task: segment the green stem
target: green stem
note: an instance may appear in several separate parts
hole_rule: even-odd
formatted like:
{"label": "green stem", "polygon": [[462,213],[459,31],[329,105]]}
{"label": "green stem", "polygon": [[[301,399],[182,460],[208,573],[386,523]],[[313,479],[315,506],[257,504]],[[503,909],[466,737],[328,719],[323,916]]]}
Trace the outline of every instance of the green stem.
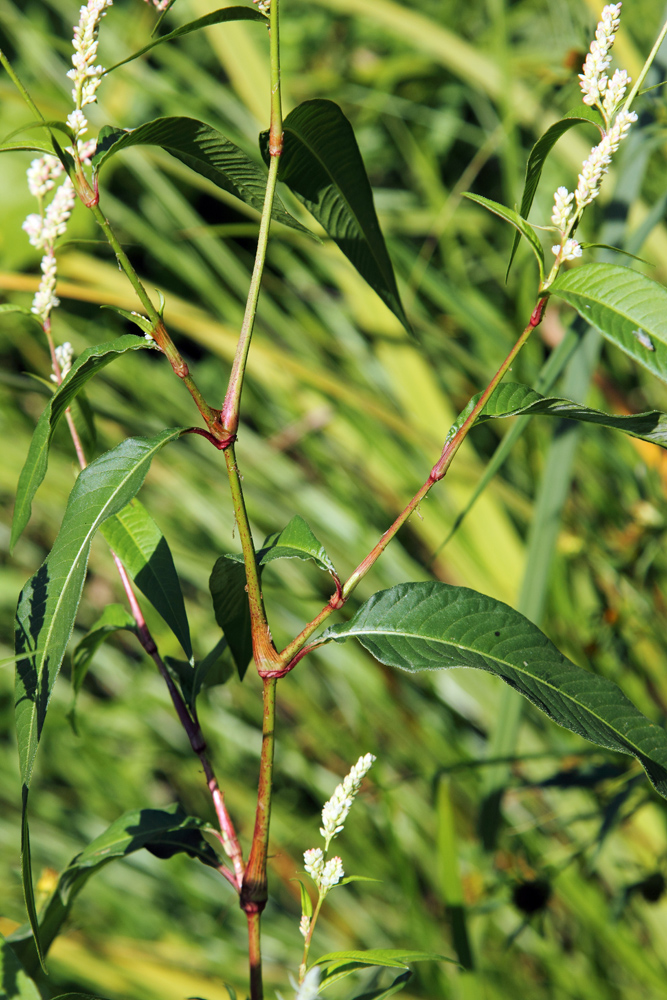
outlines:
{"label": "green stem", "polygon": [[283,140],[280,78],[279,43],[279,0],[272,0],[270,12],[270,43],[271,113],[269,139],[270,163],[253,270],[239,339],[221,415],[222,425],[230,436],[236,435],[238,427],[241,395],[249,350],[252,337],[267,249],[271,217]]}
{"label": "green stem", "polygon": [[220,412],[209,405],[205,400],[189,371],[188,365],[178,351],[167,331],[161,316],[157,311],[107,219],[97,203],[89,207],[113,250],[120,267],[130,282],[145,310],[153,327],[152,334],[158,346],[167,357],[175,373],[182,381],[190,393],[216,443],[222,447],[226,445],[228,437],[222,433],[220,421]]}
{"label": "green stem", "polygon": [[541,296],[527,325],[485,389],[463,423],[445,443],[440,458],[431,471],[429,477],[371,551],[345,582],[340,596],[336,595],[322,610],[279,655],[281,667],[273,672],[273,676],[279,677],[291,670],[302,657],[314,647],[305,645],[309,638],[332,613],[342,606],[375,563],[392,539],[429,492],[433,485],[444,477],[453,459],[489,398],[511,365],[533,330],[541,322],[547,299]]}
{"label": "green stem", "polygon": [[40,122],[46,121],[18,76],[13,69],[9,61],[2,50],[0,50],[0,63],[8,74],[13,83],[27,104]]}
{"label": "green stem", "polygon": [[646,60],[639,75],[625,101],[623,108],[624,111],[629,111],[633,102],[639,91],[647,75],[661,45],[667,34],[667,21],[665,21],[658,35],[653,47]]}

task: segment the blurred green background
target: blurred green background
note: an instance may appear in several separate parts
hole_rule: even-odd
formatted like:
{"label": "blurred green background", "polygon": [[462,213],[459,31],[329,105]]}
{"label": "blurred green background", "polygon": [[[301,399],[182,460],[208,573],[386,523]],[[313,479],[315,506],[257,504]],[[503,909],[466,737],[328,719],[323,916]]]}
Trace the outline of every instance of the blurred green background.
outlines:
{"label": "blurred green background", "polygon": [[[512,205],[519,201],[527,151],[549,124],[579,101],[576,78],[600,8],[570,0],[473,0],[463,5],[447,0],[282,0],[285,109],[314,96],[338,101],[355,127],[415,337],[409,337],[330,241],[319,247],[289,230],[274,227],[247,378],[238,452],[252,525],[259,540],[299,513],[321,540],[346,577],[425,479],[454,416],[488,380],[528,318],[537,284],[535,263],[524,247],[505,282],[511,230],[460,195],[467,188]],[[460,670],[412,677],[380,667],[359,649],[345,644],[309,657],[279,687],[276,802],[272,825],[271,898],[264,920],[267,996],[292,995],[286,979],[300,961],[298,872],[303,850],[317,844],[320,806],[362,752],[379,757],[337,847],[348,873],[374,877],[330,894],[312,952],[373,947],[426,949],[458,958],[464,966],[421,964],[403,996],[415,998],[663,998],[667,971],[667,809],[631,759],[598,750],[555,726],[489,676]],[[612,679],[660,726],[667,715],[664,458],[660,450],[590,426],[583,434],[535,419],[447,546],[440,548],[511,422],[498,422],[475,430],[451,469],[354,595],[353,607],[383,586],[431,577],[472,587],[524,609],[575,662]],[[101,648],[80,697],[76,734],[66,720],[72,701],[67,662],[55,691],[33,785],[31,812],[33,861],[38,889],[125,809],[181,801],[187,810],[212,819],[205,784],[155,670],[129,635]],[[225,999],[224,979],[245,995],[245,922],[228,885],[184,855],[164,862],[142,851],[94,876],[75,904],[71,922],[51,952],[45,997],[76,989],[129,1000]],[[119,154],[105,170],[101,204],[149,288],[165,293],[167,324],[211,403],[221,405],[248,284],[258,217],[156,148]],[[268,121],[267,33],[259,24],[217,26],[156,49],[103,81],[90,124],[132,127],[162,114],[201,117],[258,158],[256,136]],[[49,355],[33,324],[13,313],[2,318],[0,656],[9,656],[15,599],[52,544],[77,469],[67,433],[60,428],[28,531],[10,558],[8,544],[14,489],[44,397]],[[237,549],[222,458],[202,439],[191,436],[158,456],[141,495],[168,539],[181,575],[198,657],[219,639],[206,583],[217,556]],[[645,98],[641,123],[582,228],[585,239],[604,238],[648,259],[650,276],[666,281],[664,99],[658,89]],[[54,336],[80,350],[124,332],[124,322],[101,303],[135,309],[134,296],[80,205],[59,255],[61,308],[54,318]],[[98,454],[126,436],[196,422],[196,410],[163,361],[140,351],[107,367],[88,389],[99,435],[89,453]],[[0,0],[1,42],[46,118],[63,118],[70,109],[68,69],[77,5],[63,0]],[[251,667],[245,679],[207,690],[200,714],[227,802],[246,846],[252,829],[261,725],[260,685]],[[19,870],[19,785],[13,719],[12,667],[0,668],[0,932],[9,933],[24,917]],[[30,153],[0,158],[0,295],[29,305],[39,265],[20,223],[35,207],[24,180]],[[667,407],[666,389],[611,348],[603,348],[590,385],[580,353],[555,388],[615,413]],[[285,561],[267,567],[264,582],[273,634],[279,644],[294,635],[329,596],[327,577],[305,564]],[[117,0],[101,24],[99,59],[107,67],[147,43],[156,14],[139,0]],[[572,184],[595,134],[573,130],[559,142],[545,169],[531,219],[548,225],[554,187]],[[511,379],[532,384],[564,336],[585,337],[568,310],[555,307],[514,366]],[[628,8],[614,52],[635,77],[660,25],[655,3],[637,0]],[[93,547],[77,638],[121,592],[101,537]],[[31,117],[5,74],[0,79],[3,137]],[[165,25],[174,27],[217,7],[202,0],[178,0]],[[146,609],[163,654],[180,652],[161,621]]]}

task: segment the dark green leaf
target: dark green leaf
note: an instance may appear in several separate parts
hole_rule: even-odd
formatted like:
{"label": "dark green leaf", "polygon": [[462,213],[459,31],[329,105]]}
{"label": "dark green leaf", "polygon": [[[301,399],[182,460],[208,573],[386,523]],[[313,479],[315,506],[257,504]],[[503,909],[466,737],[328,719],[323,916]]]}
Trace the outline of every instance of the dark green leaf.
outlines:
{"label": "dark green leaf", "polygon": [[[138,145],[157,145],[203,176],[261,213],[263,206],[267,181],[266,173],[237,146],[217,130],[198,120],[186,117],[167,117],[148,122],[130,131],[105,126],[100,132],[96,153],[93,159],[94,168],[97,172],[109,157],[124,149]],[[272,216],[274,220],[308,235],[313,235],[287,212],[279,198],[274,198]]]}
{"label": "dark green leaf", "polygon": [[602,263],[590,263],[561,273],[549,288],[550,293],[568,302],[585,320],[598,328],[605,337],[663,381],[667,381],[667,289],[639,272],[617,265]]}
{"label": "dark green leaf", "polygon": [[268,24],[268,18],[257,9],[248,7],[234,6],[215,11],[186,24],[160,37],[125,59],[115,64],[105,71],[105,75],[148,52],[156,46],[187,34],[193,31],[223,22],[247,20],[258,21]]}
{"label": "dark green leaf", "polygon": [[406,969],[409,962],[428,961],[453,961],[437,954],[414,951],[405,951],[393,949],[374,949],[365,951],[345,951],[329,953],[321,957],[311,964],[311,968],[316,965],[321,967],[326,966],[322,979],[321,990],[361,969],[372,967],[382,967]]}
{"label": "dark green leaf", "polygon": [[[359,272],[406,328],[410,327],[402,306],[391,263],[377,217],[370,185],[352,127],[340,108],[329,100],[315,99],[304,102],[288,114],[284,121],[284,146],[280,158],[278,175],[304,204]],[[268,133],[263,133],[260,142],[264,156],[268,162]]]}
{"label": "dark green leaf", "polygon": [[179,641],[188,659],[193,657],[188,621],[179,580],[167,541],[148,511],[140,501],[133,499],[121,512],[107,519],[101,529],[106,541],[119,557],[135,583],[172,630]]}
{"label": "dark green leaf", "polygon": [[136,312],[124,309],[117,306],[106,304],[102,304],[100,308],[111,310],[121,316],[129,322],[137,326],[145,336],[147,335],[152,337],[153,331],[153,324],[144,316]]}
{"label": "dark green leaf", "polygon": [[81,472],[70,495],[61,527],[53,547],[45,562],[22,590],[17,608],[15,628],[16,653],[23,654],[16,667],[16,701],[15,714],[21,779],[23,786],[22,865],[27,907],[33,930],[37,929],[32,885],[27,820],[27,799],[36,755],[54,683],[59,672],[74,623],[81,595],[92,537],[105,519],[121,510],[139,490],[154,456],[166,443],[181,435],[183,428],[165,430],[152,439],[130,438],[102,456]]}
{"label": "dark green leaf", "polygon": [[130,614],[121,604],[109,604],[95,624],[81,640],[75,648],[72,658],[72,673],[71,682],[75,697],[80,690],[91,662],[96,652],[108,636],[119,630],[124,629],[136,632],[136,623]]}
{"label": "dark green leaf", "polygon": [[[568,113],[560,120],[552,125],[537,141],[533,147],[528,159],[522,199],[519,211],[520,217],[527,219],[530,212],[541,175],[545,160],[558,139],[576,124],[587,123],[596,125],[600,130],[603,126],[601,115],[598,110],[585,105],[581,105]],[[520,239],[520,234],[516,233],[514,239],[507,270],[508,276]]]}
{"label": "dark green leaf", "polygon": [[382,663],[411,671],[452,667],[472,667],[492,672],[524,695],[554,721],[599,745],[637,757],[659,793],[667,798],[667,736],[661,728],[647,720],[611,681],[580,668],[564,657],[537,627],[507,605],[469,589],[436,582],[403,584],[372,596],[349,623],[328,628],[318,642],[356,638]]}
{"label": "dark green leaf", "polygon": [[41,1000],[41,995],[36,985],[26,972],[10,944],[0,935],[0,997],[4,1000]]}
{"label": "dark green leaf", "polygon": [[[73,859],[60,877],[54,892],[40,915],[40,936],[45,953],[59,932],[75,898],[90,877],[113,860],[125,857],[143,848],[160,857],[169,857],[179,852],[184,852],[212,867],[217,867],[220,861],[201,833],[206,824],[197,818],[187,815],[177,803],[162,809],[134,809],[122,815],[106,830]],[[26,968],[33,970],[38,966],[38,961],[30,928],[18,928],[10,937],[13,949],[21,958]]]}
{"label": "dark green leaf", "polygon": [[546,398],[526,386],[513,383],[504,383],[499,386],[490,398],[477,421],[482,422],[491,418],[519,415],[544,415],[576,420],[596,424],[623,431],[630,435],[658,445],[667,449],[667,415],[659,411],[649,411],[644,413],[626,416],[611,415],[561,398]]}
{"label": "dark green leaf", "polygon": [[74,362],[70,371],[47,404],[36,426],[25,463],[19,477],[10,544],[12,549],[21,535],[30,518],[32,502],[46,472],[48,461],[48,451],[54,430],[58,422],[87,381],[118,356],[130,350],[144,349],[152,346],[144,339],[129,334],[118,339],[87,349]]}
{"label": "dark green leaf", "polygon": [[244,565],[233,557],[223,555],[215,563],[209,581],[216,621],[223,631],[240,677],[243,678],[253,654],[250,620],[250,614],[246,589],[246,577]]}
{"label": "dark green leaf", "polygon": [[353,1000],[383,1000],[400,992],[412,977],[412,972],[408,970],[402,973],[396,978],[391,986],[385,989],[375,990],[371,992],[367,992],[361,995],[357,995]]}
{"label": "dark green leaf", "polygon": [[514,241],[518,243],[519,235],[525,235],[537,259],[541,284],[544,279],[544,256],[542,246],[533,227],[519,214],[497,202],[469,192],[464,192],[465,197],[479,204],[500,217],[514,226],[518,233]]}

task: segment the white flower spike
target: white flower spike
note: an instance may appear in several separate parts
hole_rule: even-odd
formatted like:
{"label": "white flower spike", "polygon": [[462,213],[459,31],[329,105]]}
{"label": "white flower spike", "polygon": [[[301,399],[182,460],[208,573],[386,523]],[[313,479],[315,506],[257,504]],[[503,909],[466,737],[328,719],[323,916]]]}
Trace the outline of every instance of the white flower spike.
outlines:
{"label": "white flower spike", "polygon": [[338,785],[332,797],[324,806],[322,812],[322,825],[320,832],[325,841],[325,850],[329,847],[331,840],[343,829],[345,821],[354,800],[361,786],[362,780],[376,759],[374,755],[370,754],[360,757],[342,783]]}

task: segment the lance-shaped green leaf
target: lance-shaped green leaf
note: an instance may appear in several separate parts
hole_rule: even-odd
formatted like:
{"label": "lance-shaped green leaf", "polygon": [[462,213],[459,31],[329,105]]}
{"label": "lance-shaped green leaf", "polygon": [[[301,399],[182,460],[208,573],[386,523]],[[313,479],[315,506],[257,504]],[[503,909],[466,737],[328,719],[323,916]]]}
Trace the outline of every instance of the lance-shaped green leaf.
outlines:
{"label": "lance-shaped green leaf", "polygon": [[[288,114],[283,123],[284,143],[279,162],[278,176],[304,204],[368,283],[409,331],[410,327],[402,306],[391,261],[388,254],[375,209],[371,188],[352,127],[340,108],[332,101],[317,99],[304,102]],[[268,163],[268,133],[262,133],[259,144]]]}
{"label": "lance-shaped green leaf", "polygon": [[[39,916],[40,939],[45,954],[59,932],[75,898],[91,876],[112,861],[125,857],[144,848],[160,858],[168,858],[181,851],[209,866],[217,867],[220,862],[215,852],[205,839],[202,832],[206,825],[202,820],[187,815],[177,803],[162,809],[145,808],[132,810],[123,814],[71,861],[59,878],[56,888]],[[26,926],[14,931],[9,940],[14,951],[28,971],[35,971],[39,962],[30,928]]]}
{"label": "lance-shaped green leaf", "polygon": [[92,538],[104,520],[121,510],[140,489],[155,454],[168,442],[181,435],[183,428],[165,430],[152,439],[130,438],[102,456],[81,472],[70,495],[61,527],[53,547],[44,563],[22,590],[17,608],[15,628],[16,653],[23,657],[17,662],[15,715],[22,787],[22,871],[28,912],[34,931],[37,925],[32,885],[27,820],[27,799],[36,755],[54,683],[59,672],[74,623],[81,595]]}
{"label": "lance-shaped green leaf", "polygon": [[[139,145],[157,145],[201,175],[261,213],[263,208],[267,179],[266,172],[241,149],[216,129],[198,120],[187,117],[166,117],[147,122],[131,131],[105,126],[100,130],[93,166],[97,173],[109,158],[124,149]],[[289,214],[279,198],[275,196],[272,211],[272,219],[312,237],[312,233]]]}
{"label": "lance-shaped green leaf", "polygon": [[370,992],[366,992],[353,998],[353,1000],[385,1000],[399,992],[402,991],[412,977],[412,972],[408,969],[397,977],[394,981],[391,986],[385,989],[374,990]]}
{"label": "lance-shaped green leaf", "polygon": [[71,681],[74,697],[78,695],[94,655],[105,640],[111,635],[118,631],[123,629],[136,632],[136,624],[132,616],[121,604],[109,604],[93,626],[80,641],[73,652]]}
{"label": "lance-shaped green leaf", "polygon": [[87,349],[76,359],[67,375],[47,404],[37,423],[26,459],[19,478],[12,527],[10,549],[16,544],[30,518],[33,499],[45,476],[48,464],[48,453],[53,433],[60,419],[87,382],[102,369],[117,357],[129,351],[149,348],[154,346],[142,338],[132,335],[125,335],[112,342],[107,342]]}
{"label": "lance-shaped green leaf", "polygon": [[259,565],[264,565],[277,559],[288,558],[297,558],[303,560],[313,560],[320,568],[334,576],[336,572],[332,562],[326,551],[314,534],[305,520],[296,514],[281,532],[268,536],[258,555]]}
{"label": "lance-shaped green leaf", "polygon": [[41,994],[21,963],[11,945],[0,934],[0,996],[5,1000],[42,1000]]}
{"label": "lance-shaped green leaf", "polygon": [[437,954],[418,951],[406,951],[395,949],[373,949],[362,951],[345,951],[329,953],[319,958],[311,964],[311,968],[316,965],[325,969],[322,978],[321,989],[363,968],[380,967],[406,969],[411,962],[432,961],[454,961]]}
{"label": "lance-shaped green leaf", "polygon": [[452,667],[475,667],[499,676],[559,724],[604,747],[634,756],[641,763],[658,792],[667,798],[667,733],[642,715],[613,682],[579,667],[564,657],[535,625],[505,604],[471,590],[438,582],[406,583],[376,594],[363,605],[349,623],[336,625],[326,630],[317,643],[357,638],[381,663],[411,671]]}
{"label": "lance-shaped green leaf", "polygon": [[495,391],[488,401],[477,422],[483,422],[489,419],[523,415],[529,416],[540,415],[571,419],[600,425],[625,432],[630,435],[667,449],[667,414],[657,410],[631,415],[615,415],[584,406],[562,398],[546,397],[526,386],[514,383],[503,383]]}
{"label": "lance-shaped green leaf", "polygon": [[[552,125],[537,141],[533,147],[528,159],[522,199],[519,211],[520,216],[526,219],[530,212],[546,158],[559,138],[575,125],[586,123],[596,125],[600,130],[604,125],[599,111],[582,104],[566,114],[562,119]],[[516,232],[507,269],[508,276],[520,239],[520,232]]]}
{"label": "lance-shaped green leaf", "polygon": [[179,579],[175,568],[171,551],[164,536],[146,508],[139,500],[134,499],[120,512],[107,519],[100,529],[104,538],[119,557],[137,586],[148,599],[177,637],[188,659],[193,657],[188,621]]}
{"label": "lance-shaped green leaf", "polygon": [[190,22],[156,39],[130,56],[115,64],[105,71],[104,75],[108,74],[119,67],[139,57],[159,45],[200,29],[220,23],[245,20],[250,21],[259,21],[267,24],[269,19],[256,8],[237,6],[220,9]]}
{"label": "lance-shaped green leaf", "polygon": [[541,284],[544,279],[544,256],[542,246],[533,227],[518,213],[490,199],[468,192],[464,192],[464,196],[470,200],[479,204],[511,224],[518,232],[517,242],[521,234],[526,237],[537,259]]}
{"label": "lance-shaped green leaf", "polygon": [[561,273],[550,287],[549,292],[572,305],[585,320],[598,328],[605,337],[663,381],[667,381],[667,289],[643,274],[622,266],[604,263],[590,263]]}

